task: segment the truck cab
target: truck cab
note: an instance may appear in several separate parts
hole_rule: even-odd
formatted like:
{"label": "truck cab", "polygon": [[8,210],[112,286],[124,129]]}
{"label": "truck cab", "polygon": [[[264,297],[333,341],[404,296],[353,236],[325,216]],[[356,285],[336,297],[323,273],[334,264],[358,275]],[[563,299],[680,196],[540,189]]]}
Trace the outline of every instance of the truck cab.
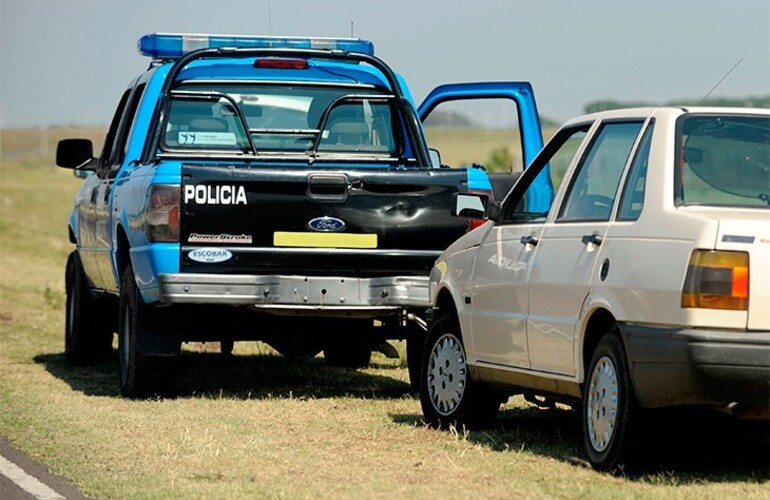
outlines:
{"label": "truck cab", "polygon": [[91,173],[80,188],[68,227],[75,248],[67,264],[66,360],[74,364],[92,363],[111,351],[113,332],[118,331],[121,393],[130,397],[173,393],[181,344],[187,341],[219,341],[227,353],[236,340],[262,340],[290,358],[312,356],[323,351],[328,364],[357,367],[367,364],[373,348],[394,356],[388,339],[407,339],[410,374],[416,374],[424,341],[424,313],[429,305],[428,276],[434,261],[449,244],[469,230],[469,221],[451,216],[450,207],[458,192],[493,193],[489,175],[480,167],[445,168],[426,142],[422,122],[442,102],[464,99],[497,98],[515,102],[525,165],[541,149],[542,139],[532,88],[527,82],[453,84],[438,88],[417,108],[403,78],[375,55],[372,42],[358,39],[290,38],[153,34],[140,38],[139,51],[152,59],[149,68],[131,82],[122,96],[98,159],[89,140],[71,139],[59,143],[57,165]]}

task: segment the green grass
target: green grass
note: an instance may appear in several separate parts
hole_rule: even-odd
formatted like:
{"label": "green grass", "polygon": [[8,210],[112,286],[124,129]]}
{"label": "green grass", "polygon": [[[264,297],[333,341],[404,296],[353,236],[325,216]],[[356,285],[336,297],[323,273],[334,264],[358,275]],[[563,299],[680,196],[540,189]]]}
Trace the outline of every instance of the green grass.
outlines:
{"label": "green grass", "polygon": [[98,498],[393,498],[629,497],[662,498],[728,497],[769,498],[767,429],[753,430],[707,421],[699,425],[674,427],[669,445],[641,476],[617,477],[597,473],[584,466],[579,414],[565,408],[538,411],[517,397],[506,406],[494,428],[483,432],[437,432],[422,425],[419,401],[407,393],[407,373],[401,362],[377,356],[369,368],[357,371],[326,368],[321,358],[289,363],[258,343],[237,344],[234,358],[224,360],[204,346],[194,345],[184,352],[179,398],[172,400],[131,401],[118,397],[116,360],[91,368],[69,368],[63,361],[63,269],[71,245],[67,242],[66,221],[79,181],[69,172],[52,167],[50,160],[2,159],[0,170],[0,435],[78,485],[86,495]]}

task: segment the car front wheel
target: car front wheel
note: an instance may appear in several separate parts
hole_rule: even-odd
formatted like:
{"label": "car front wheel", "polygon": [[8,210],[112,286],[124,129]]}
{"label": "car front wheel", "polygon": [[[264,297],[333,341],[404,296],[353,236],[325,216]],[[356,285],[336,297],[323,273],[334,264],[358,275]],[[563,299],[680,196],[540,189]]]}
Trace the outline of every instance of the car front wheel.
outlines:
{"label": "car front wheel", "polygon": [[583,399],[583,427],[584,441],[592,466],[597,469],[616,472],[621,471],[628,465],[635,461],[631,454],[636,451],[636,445],[639,434],[640,408],[636,400],[627,361],[621,339],[616,333],[610,333],[601,339],[593,355],[587,376]]}
{"label": "car front wheel", "polygon": [[457,319],[452,315],[444,315],[430,329],[425,347],[421,373],[420,396],[422,409],[428,424],[439,428],[460,427],[476,428],[488,425],[492,422],[498,411],[503,398],[498,392],[470,378],[465,351]]}

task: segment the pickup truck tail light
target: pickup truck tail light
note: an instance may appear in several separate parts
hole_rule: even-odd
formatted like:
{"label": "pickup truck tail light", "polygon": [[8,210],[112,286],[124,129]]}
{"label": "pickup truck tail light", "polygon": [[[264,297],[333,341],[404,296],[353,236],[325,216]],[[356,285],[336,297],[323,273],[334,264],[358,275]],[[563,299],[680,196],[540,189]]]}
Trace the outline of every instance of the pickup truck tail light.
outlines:
{"label": "pickup truck tail light", "polygon": [[[467,233],[487,223],[489,221],[485,219],[467,219]],[[473,194],[478,195],[487,196],[489,200],[493,200],[493,193],[491,190],[474,189],[468,190],[468,194]]]}
{"label": "pickup truck tail light", "polygon": [[148,240],[152,242],[179,242],[180,187],[179,185],[158,185],[152,185],[150,189],[148,204],[145,213],[145,223]]}
{"label": "pickup truck tail light", "polygon": [[682,308],[696,308],[734,310],[748,310],[749,290],[749,254],[744,252],[734,252],[699,250],[695,250],[690,259],[682,294]]}

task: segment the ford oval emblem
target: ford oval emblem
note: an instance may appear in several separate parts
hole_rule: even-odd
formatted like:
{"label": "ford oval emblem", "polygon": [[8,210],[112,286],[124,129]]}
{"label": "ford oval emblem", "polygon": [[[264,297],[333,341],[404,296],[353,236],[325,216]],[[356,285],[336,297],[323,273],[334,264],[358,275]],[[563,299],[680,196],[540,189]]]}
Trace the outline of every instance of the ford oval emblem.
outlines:
{"label": "ford oval emblem", "polygon": [[308,222],[307,227],[312,230],[322,232],[335,232],[342,231],[346,226],[345,222],[338,218],[326,216],[315,218]]}
{"label": "ford oval emblem", "polygon": [[232,253],[226,249],[218,248],[198,248],[190,251],[188,254],[189,258],[194,261],[204,263],[218,263],[226,261],[232,257]]}

